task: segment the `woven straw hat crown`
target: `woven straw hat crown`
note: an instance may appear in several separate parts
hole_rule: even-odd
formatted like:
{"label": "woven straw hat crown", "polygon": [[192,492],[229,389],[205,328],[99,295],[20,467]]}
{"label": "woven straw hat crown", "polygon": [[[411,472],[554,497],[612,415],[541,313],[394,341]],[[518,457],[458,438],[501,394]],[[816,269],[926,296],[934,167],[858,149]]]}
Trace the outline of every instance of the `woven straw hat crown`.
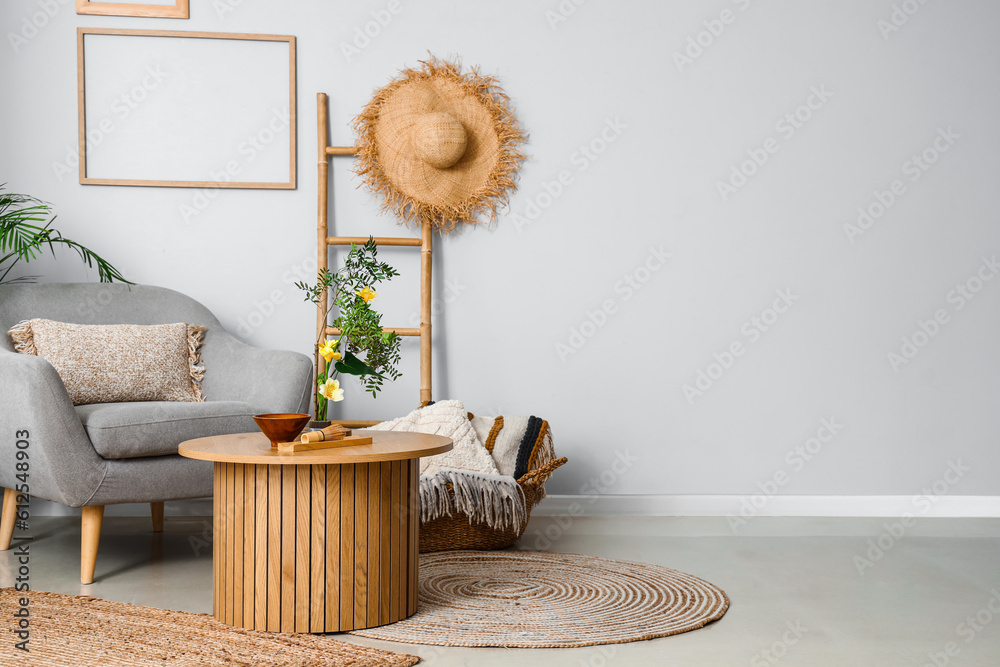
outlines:
{"label": "woven straw hat crown", "polygon": [[383,197],[383,209],[390,210],[406,222],[431,222],[435,227],[451,230],[460,222],[476,223],[483,214],[494,220],[498,208],[506,203],[509,193],[516,188],[514,177],[523,157],[518,148],[525,138],[508,106],[508,98],[499,90],[493,77],[481,76],[474,70],[462,75],[460,65],[431,58],[418,69],[402,71],[400,77],[379,90],[355,122],[358,133],[358,170],[370,189]]}

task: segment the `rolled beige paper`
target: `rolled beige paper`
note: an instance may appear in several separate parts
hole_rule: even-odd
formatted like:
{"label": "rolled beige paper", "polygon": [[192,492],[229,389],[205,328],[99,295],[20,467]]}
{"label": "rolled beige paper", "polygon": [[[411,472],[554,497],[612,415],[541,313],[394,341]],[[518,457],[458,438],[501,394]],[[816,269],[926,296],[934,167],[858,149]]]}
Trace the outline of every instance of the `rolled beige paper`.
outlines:
{"label": "rolled beige paper", "polygon": [[321,430],[308,432],[301,435],[301,442],[306,443],[319,442],[331,440],[338,440],[350,435],[351,431],[339,425],[332,425]]}

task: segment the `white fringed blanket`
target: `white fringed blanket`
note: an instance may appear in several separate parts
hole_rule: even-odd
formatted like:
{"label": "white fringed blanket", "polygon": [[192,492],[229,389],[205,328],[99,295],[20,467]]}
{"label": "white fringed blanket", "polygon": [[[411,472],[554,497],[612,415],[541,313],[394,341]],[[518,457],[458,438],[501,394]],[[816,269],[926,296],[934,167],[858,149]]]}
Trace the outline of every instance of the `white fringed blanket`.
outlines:
{"label": "white fringed blanket", "polygon": [[[512,473],[521,468],[532,469],[554,458],[552,442],[547,423],[534,417],[508,419],[506,429],[502,418],[476,418],[488,421],[476,429],[461,401],[449,400],[434,403],[400,418],[376,425],[372,429],[436,434],[452,438],[455,447],[450,452],[421,459],[420,497],[422,524],[457,512],[468,515],[471,523],[484,523],[492,528],[501,530],[520,527],[526,515],[523,493]],[[487,447],[477,431],[484,428],[491,448]],[[502,454],[500,470],[490,450],[495,454]],[[497,440],[510,445],[494,447]],[[453,494],[448,492],[447,484],[452,484]]]}
{"label": "white fringed blanket", "polygon": [[[493,528],[501,530],[519,527],[525,519],[526,511],[523,492],[513,477],[500,475],[487,475],[455,470],[442,470],[430,476],[420,476],[421,523],[426,523],[444,516],[452,516],[455,511],[468,515],[471,523],[484,523]],[[454,494],[450,494],[446,485],[452,483]]]}

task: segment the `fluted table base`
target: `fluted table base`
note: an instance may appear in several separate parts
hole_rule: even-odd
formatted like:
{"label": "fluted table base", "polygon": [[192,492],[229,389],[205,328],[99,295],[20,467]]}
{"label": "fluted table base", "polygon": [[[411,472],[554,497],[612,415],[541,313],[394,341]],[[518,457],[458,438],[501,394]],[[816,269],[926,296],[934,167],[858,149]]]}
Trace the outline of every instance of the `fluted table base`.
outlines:
{"label": "fluted table base", "polygon": [[419,458],[368,463],[313,465],[280,465],[215,463],[213,583],[213,613],[220,622],[253,630],[324,633],[361,629],[395,622],[414,614],[417,603],[419,520],[418,478]]}

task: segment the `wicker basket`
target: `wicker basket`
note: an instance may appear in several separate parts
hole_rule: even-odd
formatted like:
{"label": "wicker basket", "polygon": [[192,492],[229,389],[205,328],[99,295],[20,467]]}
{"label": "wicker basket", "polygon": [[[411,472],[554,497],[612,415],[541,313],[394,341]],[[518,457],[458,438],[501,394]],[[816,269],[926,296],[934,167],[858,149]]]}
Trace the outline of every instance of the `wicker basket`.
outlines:
{"label": "wicker basket", "polygon": [[[484,523],[476,524],[470,523],[469,517],[463,513],[456,513],[450,517],[446,516],[421,524],[419,549],[421,553],[455,550],[493,550],[505,548],[517,541],[523,533],[530,518],[530,512],[540,499],[540,487],[556,469],[567,462],[566,456],[552,461],[545,465],[522,476],[518,482],[524,494],[525,506],[525,520],[518,528],[494,529]],[[452,485],[448,484],[449,493],[453,493]]]}

